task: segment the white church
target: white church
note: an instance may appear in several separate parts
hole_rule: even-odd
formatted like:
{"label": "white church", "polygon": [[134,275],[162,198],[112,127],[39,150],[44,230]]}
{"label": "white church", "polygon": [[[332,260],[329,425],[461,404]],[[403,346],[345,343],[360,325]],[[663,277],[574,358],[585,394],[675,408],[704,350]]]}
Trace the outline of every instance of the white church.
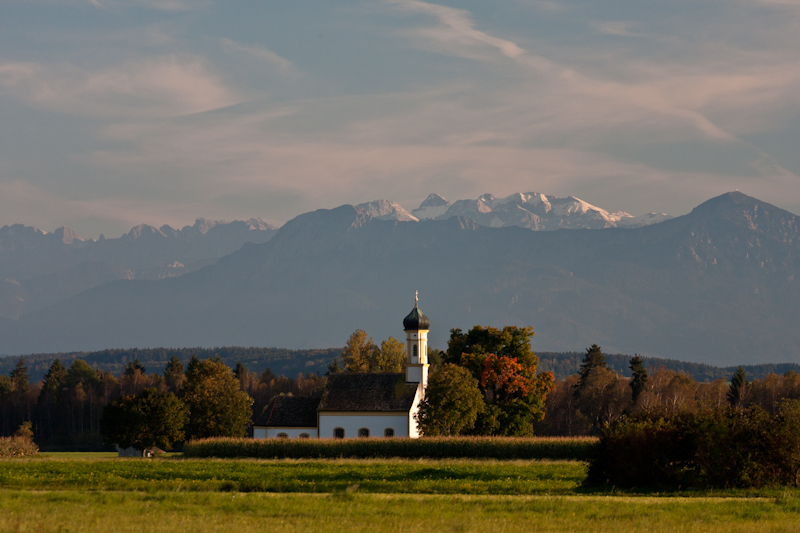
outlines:
{"label": "white church", "polygon": [[403,321],[407,345],[406,368],[405,373],[338,373],[329,375],[326,386],[321,398],[307,398],[284,396],[274,398],[254,426],[254,439],[279,438],[297,438],[420,437],[416,417],[427,386],[428,366],[427,337],[431,321],[420,311],[417,298],[415,307]]}

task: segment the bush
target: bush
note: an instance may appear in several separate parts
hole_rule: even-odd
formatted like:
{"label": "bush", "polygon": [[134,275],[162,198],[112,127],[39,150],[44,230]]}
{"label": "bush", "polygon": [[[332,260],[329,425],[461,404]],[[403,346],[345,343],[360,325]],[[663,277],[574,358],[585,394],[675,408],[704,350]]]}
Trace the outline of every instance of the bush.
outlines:
{"label": "bush", "polygon": [[307,459],[334,458],[420,458],[443,459],[453,458],[587,460],[591,450],[597,444],[597,439],[584,437],[574,438],[448,437],[414,439],[406,438],[380,439],[302,439],[298,440],[278,439],[256,440],[252,439],[214,438],[189,442],[184,447],[185,457],[247,458],[284,458]]}
{"label": "bush", "polygon": [[30,439],[25,437],[15,436],[13,437],[0,437],[0,457],[19,457],[36,454],[39,450],[37,445]]}
{"label": "bush", "polygon": [[682,413],[670,418],[626,417],[602,430],[599,443],[592,453],[586,485],[611,485],[624,488],[739,488],[786,484],[797,485],[800,480],[800,400],[790,400],[784,402],[776,415],[772,417],[759,408],[735,412]]}

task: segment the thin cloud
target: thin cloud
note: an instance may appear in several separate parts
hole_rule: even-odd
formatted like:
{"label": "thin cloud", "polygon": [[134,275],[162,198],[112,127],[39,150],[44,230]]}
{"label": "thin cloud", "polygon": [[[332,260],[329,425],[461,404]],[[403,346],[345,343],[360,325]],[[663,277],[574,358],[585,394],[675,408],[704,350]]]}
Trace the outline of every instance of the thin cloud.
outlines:
{"label": "thin cloud", "polygon": [[285,72],[289,72],[293,70],[293,66],[291,62],[272,51],[266,48],[258,46],[248,46],[242,45],[228,38],[224,38],[220,41],[225,50],[229,52],[236,53],[245,54],[249,56],[276,66],[281,70]]}
{"label": "thin cloud", "polygon": [[91,71],[71,65],[48,65],[36,63],[12,63],[0,64],[0,90],[34,106],[68,114],[87,116],[172,116],[203,112],[239,102],[237,95],[223,83],[220,77],[209,71],[204,62],[196,58],[181,58],[177,56],[163,56],[129,63],[120,67]]}
{"label": "thin cloud", "polygon": [[407,11],[429,14],[437,18],[440,22],[440,26],[416,29],[415,33],[419,35],[448,47],[472,46],[479,45],[495,48],[505,56],[511,58],[516,58],[521,56],[526,52],[514,42],[496,37],[476,29],[468,11],[415,0],[389,0],[389,2]]}

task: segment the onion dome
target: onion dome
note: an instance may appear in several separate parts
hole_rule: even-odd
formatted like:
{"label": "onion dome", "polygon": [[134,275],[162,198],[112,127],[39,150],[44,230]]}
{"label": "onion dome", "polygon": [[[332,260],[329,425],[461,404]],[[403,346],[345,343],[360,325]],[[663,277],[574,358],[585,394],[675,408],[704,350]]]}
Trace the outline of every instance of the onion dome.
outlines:
{"label": "onion dome", "polygon": [[421,311],[418,306],[418,299],[413,310],[404,318],[403,322],[404,330],[407,331],[430,330],[430,320]]}

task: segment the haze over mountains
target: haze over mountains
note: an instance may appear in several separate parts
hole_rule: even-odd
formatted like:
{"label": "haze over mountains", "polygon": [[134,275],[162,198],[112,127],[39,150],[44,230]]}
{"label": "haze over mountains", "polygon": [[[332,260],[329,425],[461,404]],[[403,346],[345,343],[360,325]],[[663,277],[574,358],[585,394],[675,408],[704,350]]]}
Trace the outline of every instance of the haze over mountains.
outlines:
{"label": "haze over mountains", "polygon": [[[15,318],[57,303],[88,289],[119,279],[158,279],[176,277],[214,263],[220,258],[237,250],[245,243],[264,243],[274,235],[278,228],[257,218],[229,223],[199,218],[194,225],[177,230],[165,225],[159,228],[142,223],[119,238],[81,239],[68,228],[62,227],[50,233],[32,227],[17,225],[0,227],[0,317]],[[357,205],[370,217],[384,220],[415,221],[434,218],[440,220],[463,215],[487,226],[520,226],[535,230],[556,229],[560,227],[591,228],[643,225],[627,213],[610,213],[573,197],[559,198],[532,193],[517,193],[506,198],[496,199],[487,194],[476,200],[459,200],[452,205],[439,195],[431,194],[413,214],[394,202],[379,200]],[[650,222],[661,220],[669,215],[645,215]]]}
{"label": "haze over mountains", "polygon": [[[431,345],[444,348],[450,329],[476,325],[532,325],[535,351],[576,351],[596,342],[610,352],[643,354],[724,365],[746,363],[800,362],[800,333],[798,327],[800,236],[797,216],[735,191],[710,200],[683,216],[642,227],[535,231],[517,226],[487,227],[463,216],[439,220],[443,213],[418,222],[397,220],[408,215],[387,202],[379,205],[347,206],[303,214],[288,222],[265,244],[249,244],[211,265],[178,277],[155,280],[120,280],[90,289],[56,305],[0,323],[0,353],[12,354],[126,347],[251,345],[296,348],[340,346],[352,331],[361,327],[377,339],[402,336],[401,319],[413,305],[414,290],[420,290],[420,306],[432,320]],[[494,211],[504,204],[479,200]]]}
{"label": "haze over mountains", "polygon": [[166,225],[158,228],[144,224],[132,228],[129,233],[114,239],[84,240],[63,226],[50,234],[32,227],[20,225],[0,227],[0,317],[17,317],[64,300],[84,290],[118,279],[158,279],[178,276],[215,262],[221,257],[237,250],[246,242],[262,243],[268,241],[278,229],[259,219],[254,218],[246,221],[227,222],[198,219],[195,224],[178,230]]}

